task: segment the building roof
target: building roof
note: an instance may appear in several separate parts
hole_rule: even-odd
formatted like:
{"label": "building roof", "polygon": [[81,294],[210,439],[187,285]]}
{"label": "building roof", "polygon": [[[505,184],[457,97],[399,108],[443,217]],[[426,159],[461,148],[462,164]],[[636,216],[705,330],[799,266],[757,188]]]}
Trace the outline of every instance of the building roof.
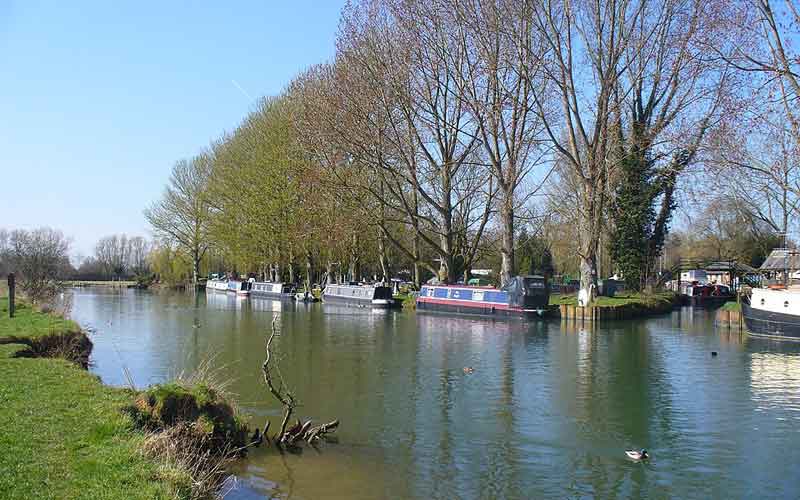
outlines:
{"label": "building roof", "polygon": [[737,274],[753,274],[758,273],[756,269],[748,265],[736,262],[728,261],[723,261],[719,262],[712,262],[705,266],[704,268],[707,273],[719,273],[721,272],[728,273],[732,271]]}
{"label": "building roof", "polygon": [[800,251],[784,249],[774,249],[761,266],[760,271],[781,271],[788,267],[791,270],[800,269]]}

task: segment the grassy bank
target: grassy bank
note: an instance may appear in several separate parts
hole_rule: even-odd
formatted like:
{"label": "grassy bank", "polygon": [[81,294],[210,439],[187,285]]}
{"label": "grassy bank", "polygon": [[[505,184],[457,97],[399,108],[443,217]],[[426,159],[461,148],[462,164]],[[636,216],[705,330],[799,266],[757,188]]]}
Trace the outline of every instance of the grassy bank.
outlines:
{"label": "grassy bank", "polygon": [[655,294],[624,293],[611,297],[599,297],[588,307],[577,307],[577,297],[573,295],[566,296],[558,295],[552,295],[550,299],[550,305],[554,308],[553,313],[563,319],[584,322],[588,321],[593,322],[599,321],[631,319],[669,312],[679,302],[677,294],[670,292],[660,292]]}
{"label": "grassy bank", "polygon": [[719,309],[722,311],[733,311],[740,312],[741,310],[741,306],[739,302],[737,301],[730,301],[723,304],[723,306]]}
{"label": "grassy bank", "polygon": [[[660,292],[652,294],[632,293],[621,293],[611,297],[599,296],[591,305],[595,307],[615,307],[635,305],[639,305],[647,307],[652,306],[656,306],[669,303],[670,304],[674,301],[675,295],[673,292]],[[564,295],[554,294],[550,296],[550,305],[577,305],[577,294]]]}
{"label": "grassy bank", "polygon": [[[74,323],[40,311],[25,304],[18,304],[16,318],[8,319],[7,298],[1,297],[0,302],[0,387],[0,451],[0,499],[50,498],[157,499],[198,497],[197,478],[170,449],[189,449],[192,457],[203,455],[203,451],[173,439],[153,439],[166,434],[154,428],[147,434],[138,428],[134,420],[142,415],[131,412],[131,407],[144,398],[158,403],[161,413],[169,405],[171,385],[165,389],[152,389],[142,393],[104,386],[99,379],[71,361],[49,357],[66,354],[61,351],[31,353],[32,347],[43,343],[45,339],[74,336],[88,340]],[[158,402],[149,395],[155,390],[162,396]],[[207,431],[210,436],[215,430],[212,425]],[[146,403],[139,405],[140,409],[148,410]]]}

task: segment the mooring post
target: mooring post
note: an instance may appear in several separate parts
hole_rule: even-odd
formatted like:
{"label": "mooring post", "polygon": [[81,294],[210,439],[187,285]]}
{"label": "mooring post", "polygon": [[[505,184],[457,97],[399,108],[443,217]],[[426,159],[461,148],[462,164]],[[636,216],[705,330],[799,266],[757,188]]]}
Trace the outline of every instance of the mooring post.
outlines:
{"label": "mooring post", "polygon": [[15,312],[15,277],[14,273],[9,273],[7,278],[8,282],[8,289],[9,295],[8,299],[9,303],[9,317],[13,319]]}

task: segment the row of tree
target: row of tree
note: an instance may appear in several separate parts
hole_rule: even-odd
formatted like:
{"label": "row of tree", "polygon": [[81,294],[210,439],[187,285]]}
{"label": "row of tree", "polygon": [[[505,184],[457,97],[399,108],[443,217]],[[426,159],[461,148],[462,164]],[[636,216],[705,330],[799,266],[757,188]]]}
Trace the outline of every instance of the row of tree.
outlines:
{"label": "row of tree", "polygon": [[[723,211],[736,212],[754,228],[767,227],[771,236],[789,231],[800,207],[800,173],[797,160],[798,132],[794,109],[798,96],[797,57],[789,51],[798,19],[794,1],[787,1],[777,14],[769,1],[608,0],[604,1],[361,0],[344,7],[333,61],[310,68],[293,80],[279,97],[264,99],[239,127],[194,158],[176,163],[165,195],[144,213],[158,237],[189,258],[195,282],[205,258],[224,270],[254,271],[273,279],[356,279],[364,275],[388,277],[405,270],[417,283],[431,273],[446,283],[466,278],[473,267],[498,264],[501,284],[520,271],[519,249],[546,250],[561,271],[577,266],[583,287],[593,293],[604,258],[604,273],[620,272],[631,287],[639,289],[657,284],[670,223],[680,198],[690,201],[710,189]],[[543,260],[526,258],[526,264],[546,268]]]}

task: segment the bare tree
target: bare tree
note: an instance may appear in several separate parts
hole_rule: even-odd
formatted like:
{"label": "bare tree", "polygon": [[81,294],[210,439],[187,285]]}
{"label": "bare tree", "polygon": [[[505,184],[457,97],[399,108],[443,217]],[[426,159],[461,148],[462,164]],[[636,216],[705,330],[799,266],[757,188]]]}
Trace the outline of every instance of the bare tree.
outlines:
{"label": "bare tree", "polygon": [[[724,10],[719,2],[685,2],[674,0],[649,1],[645,0],[596,2],[563,0],[545,2],[536,11],[535,26],[543,35],[552,56],[547,59],[546,71],[559,97],[562,110],[557,114],[549,113],[544,101],[537,99],[537,106],[548,137],[559,159],[572,170],[580,186],[579,201],[574,208],[578,222],[578,253],[580,257],[581,286],[592,299],[596,288],[598,251],[606,219],[610,190],[621,164],[631,156],[663,162],[666,189],[674,189],[674,177],[691,162],[707,130],[719,113],[719,104],[726,88],[726,65],[704,56],[701,48],[721,34],[714,23]],[[661,218],[655,222],[664,233],[671,209],[671,192],[665,192]]]}
{"label": "bare tree", "polygon": [[[516,271],[514,249],[516,211],[535,193],[535,188],[521,194],[519,188],[533,169],[545,170],[547,164],[540,136],[543,131],[540,115],[535,112],[535,101],[549,102],[546,90],[548,82],[543,76],[543,61],[548,52],[538,30],[533,29],[535,11],[532,3],[512,0],[490,1],[474,0],[465,2],[448,0],[443,3],[454,15],[455,35],[464,47],[465,71],[459,73],[459,94],[466,103],[474,119],[477,137],[485,152],[488,163],[500,191],[499,214],[501,233],[501,283],[507,283]],[[539,181],[547,178],[547,172],[540,172]]]}
{"label": "bare tree", "polygon": [[190,161],[180,160],[173,168],[169,183],[161,199],[145,210],[144,215],[158,237],[171,241],[179,245],[192,257],[192,282],[196,287],[200,271],[200,263],[209,246],[208,236],[209,212],[209,204],[206,196],[212,160],[207,154],[194,157]]}
{"label": "bare tree", "polygon": [[20,289],[36,304],[53,298],[61,288],[61,281],[64,277],[66,270],[70,267],[68,254],[70,243],[61,232],[50,228],[41,228],[30,231],[16,230],[11,232],[9,238],[10,270],[19,276]]}

